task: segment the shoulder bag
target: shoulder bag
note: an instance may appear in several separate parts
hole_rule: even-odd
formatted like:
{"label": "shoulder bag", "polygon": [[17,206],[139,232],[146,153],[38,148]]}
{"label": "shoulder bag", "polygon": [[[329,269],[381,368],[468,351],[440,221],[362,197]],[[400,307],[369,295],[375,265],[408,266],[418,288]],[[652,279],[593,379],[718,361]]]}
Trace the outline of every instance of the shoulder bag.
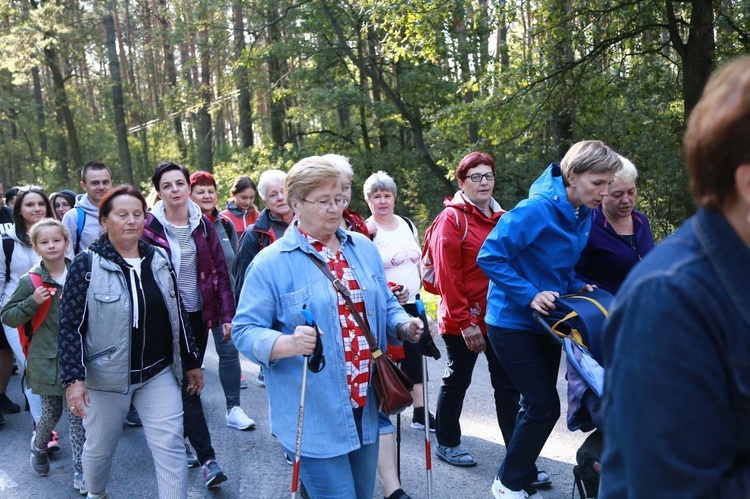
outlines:
{"label": "shoulder bag", "polygon": [[375,389],[379,410],[389,415],[397,415],[413,403],[411,392],[414,384],[404,372],[381,351],[367,324],[360,315],[351,299],[350,292],[340,279],[336,278],[325,263],[312,254],[307,254],[333,284],[336,291],[340,293],[349,307],[355,320],[365,335],[373,358],[373,364],[370,382]]}

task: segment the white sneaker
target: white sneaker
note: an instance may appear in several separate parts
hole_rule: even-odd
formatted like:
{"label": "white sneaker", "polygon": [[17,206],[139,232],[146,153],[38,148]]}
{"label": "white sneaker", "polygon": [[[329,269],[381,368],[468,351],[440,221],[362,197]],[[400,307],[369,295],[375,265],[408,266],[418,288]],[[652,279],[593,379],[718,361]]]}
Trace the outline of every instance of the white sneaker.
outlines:
{"label": "white sneaker", "polygon": [[[491,488],[491,492],[496,499],[524,499],[530,496],[523,490],[518,491],[514,491],[508,488],[501,483],[500,479],[496,477]],[[541,499],[541,495],[535,494],[535,498]]]}
{"label": "white sneaker", "polygon": [[249,418],[239,406],[234,406],[226,415],[226,422],[227,426],[236,428],[243,431],[255,429],[255,423],[253,419]]}
{"label": "white sneaker", "polygon": [[74,473],[73,486],[81,495],[87,495],[88,492],[84,484],[83,473]]}

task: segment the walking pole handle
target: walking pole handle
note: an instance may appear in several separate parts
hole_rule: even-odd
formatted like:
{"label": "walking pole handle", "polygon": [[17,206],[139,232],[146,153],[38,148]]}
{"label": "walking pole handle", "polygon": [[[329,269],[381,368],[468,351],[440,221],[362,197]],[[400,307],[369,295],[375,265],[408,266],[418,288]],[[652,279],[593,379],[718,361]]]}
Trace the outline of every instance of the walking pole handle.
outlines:
{"label": "walking pole handle", "polygon": [[424,332],[421,337],[419,342],[421,347],[421,351],[422,355],[431,357],[438,361],[441,357],[441,353],[435,344],[430,333],[425,307],[418,293],[415,298],[415,305],[419,314],[419,318],[423,321]]}

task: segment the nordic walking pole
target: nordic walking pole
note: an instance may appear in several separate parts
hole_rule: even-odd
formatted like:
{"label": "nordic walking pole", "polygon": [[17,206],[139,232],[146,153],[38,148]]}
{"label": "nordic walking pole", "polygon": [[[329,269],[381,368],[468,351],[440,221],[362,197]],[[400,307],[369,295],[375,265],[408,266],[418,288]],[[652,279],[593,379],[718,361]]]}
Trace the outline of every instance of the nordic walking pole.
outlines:
{"label": "nordic walking pole", "polygon": [[425,413],[425,458],[428,494],[429,499],[433,499],[433,491],[431,461],[430,426],[429,413],[429,408],[427,356],[431,356],[437,360],[441,355],[433,341],[430,332],[424,304],[417,293],[415,303],[419,316],[422,321],[425,332],[420,340],[422,344],[422,363],[423,385],[423,393]]}
{"label": "nordic walking pole", "polygon": [[322,344],[320,340],[320,332],[312,314],[304,304],[301,312],[307,324],[315,329],[316,335],[316,344],[312,356],[304,355],[300,402],[298,417],[296,440],[293,473],[291,491],[291,498],[296,499],[297,495],[299,482],[300,462],[302,430],[304,414],[308,367],[315,373],[320,372],[325,365],[325,358],[322,353]]}

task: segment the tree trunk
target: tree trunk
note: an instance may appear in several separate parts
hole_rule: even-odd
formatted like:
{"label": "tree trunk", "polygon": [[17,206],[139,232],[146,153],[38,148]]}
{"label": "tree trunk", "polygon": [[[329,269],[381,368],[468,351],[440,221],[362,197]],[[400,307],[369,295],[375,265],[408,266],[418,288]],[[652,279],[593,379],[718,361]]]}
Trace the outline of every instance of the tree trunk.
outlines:
{"label": "tree trunk", "polygon": [[[281,151],[285,141],[284,132],[285,112],[283,99],[278,99],[274,98],[274,91],[277,86],[281,85],[281,80],[282,74],[281,69],[282,61],[278,56],[271,54],[266,61],[268,70],[269,88],[269,92],[268,96],[270,116],[271,137],[275,149]],[[275,6],[272,6],[267,15],[267,20],[271,23],[267,30],[267,43],[270,48],[280,42],[281,38],[277,24],[273,22],[278,16]]]}
{"label": "tree trunk", "polygon": [[[463,101],[469,108],[473,102],[473,99],[471,67],[469,61],[471,46],[467,40],[466,25],[465,21],[466,15],[462,8],[458,8],[456,14],[455,26],[458,43],[458,52],[457,56],[460,69],[460,79],[463,83],[466,89],[463,95]],[[477,122],[473,120],[469,120],[467,124],[467,136],[469,144],[475,144],[479,141],[478,128]]]}
{"label": "tree trunk", "polygon": [[242,61],[246,45],[245,38],[244,23],[241,0],[233,0],[234,55],[236,64],[235,75],[238,92],[237,100],[239,119],[239,134],[242,147],[246,148],[250,148],[254,146],[253,125],[253,119],[251,101],[250,86],[247,68]]}
{"label": "tree trunk", "polygon": [[551,38],[550,42],[551,52],[548,56],[552,69],[561,69],[559,78],[564,81],[557,86],[562,90],[556,93],[550,102],[552,106],[550,110],[550,129],[558,160],[562,158],[574,141],[573,126],[574,109],[566,89],[575,87],[565,83],[565,79],[570,77],[566,68],[571,68],[574,57],[573,53],[569,19],[571,9],[568,0],[555,0],[550,6],[552,19],[558,20],[557,27],[551,31]]}
{"label": "tree trunk", "polygon": [[212,155],[213,157],[212,145],[213,133],[211,123],[210,109],[211,99],[211,88],[210,59],[208,43],[208,32],[204,26],[199,33],[198,48],[200,55],[200,65],[201,79],[200,90],[201,104],[197,113],[198,141],[197,139],[199,169],[210,172],[213,172]]}
{"label": "tree trunk", "polygon": [[56,123],[57,149],[58,159],[60,166],[61,174],[64,185],[70,185],[71,180],[69,166],[68,157],[67,142],[63,133],[65,125],[65,120],[60,109],[56,107],[55,115]]}
{"label": "tree trunk", "polygon": [[57,110],[61,116],[66,130],[70,147],[70,153],[74,168],[79,169],[83,167],[83,160],[73,116],[69,105],[65,88],[63,76],[57,61],[57,55],[55,49],[49,44],[44,50],[45,60],[50,70],[53,79],[54,99],[55,105]]}
{"label": "tree trunk", "polygon": [[[168,12],[167,0],[159,0],[162,14],[159,18],[159,22],[161,26],[163,45],[163,55],[165,62],[165,68],[168,86],[172,92],[176,92],[177,82],[177,73],[173,48],[169,42],[169,34],[171,31],[167,16]],[[174,112],[173,123],[178,148],[180,152],[180,159],[184,162],[187,158],[188,153],[183,131],[182,120],[181,114],[179,112]]]}
{"label": "tree trunk", "polygon": [[128,133],[125,121],[124,104],[122,82],[120,70],[120,64],[117,52],[115,28],[114,19],[111,13],[106,13],[103,18],[106,35],[108,60],[110,72],[110,76],[112,80],[112,93],[115,127],[118,145],[118,152],[123,179],[126,183],[135,184],[130,153],[128,143]]}
{"label": "tree trunk", "polygon": [[[370,65],[377,73],[379,78],[382,78],[381,62],[378,56],[378,42],[374,32],[368,28],[367,37]],[[388,148],[388,139],[385,127],[377,112],[375,114],[376,125],[378,132],[378,143],[379,151],[383,152]],[[382,94],[378,85],[371,85],[372,100],[376,110],[381,105],[382,99]],[[366,81],[366,75],[360,71],[361,76],[361,80]],[[366,88],[365,83],[359,83],[363,89]]]}
{"label": "tree trunk", "polygon": [[687,42],[683,41],[680,34],[682,23],[677,20],[674,11],[672,0],[666,1],[669,34],[672,45],[682,60],[684,115],[685,122],[698,101],[715,65],[715,39],[713,23],[714,17],[712,0],[691,0],[692,7],[690,17]]}
{"label": "tree trunk", "polygon": [[31,70],[32,75],[34,96],[36,114],[36,118],[38,129],[41,155],[44,157],[48,156],[48,146],[45,122],[45,111],[41,85],[41,81],[38,67],[34,66]]}

